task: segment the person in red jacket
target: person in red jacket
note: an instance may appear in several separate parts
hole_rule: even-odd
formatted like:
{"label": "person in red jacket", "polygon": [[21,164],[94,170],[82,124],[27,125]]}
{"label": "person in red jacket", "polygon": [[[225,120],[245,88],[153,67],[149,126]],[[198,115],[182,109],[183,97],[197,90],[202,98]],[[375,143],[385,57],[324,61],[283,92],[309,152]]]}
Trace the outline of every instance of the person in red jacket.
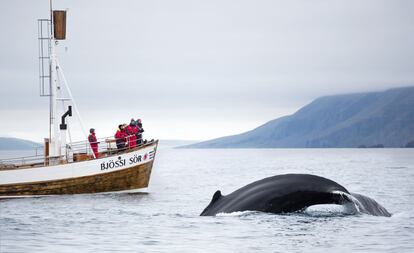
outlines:
{"label": "person in red jacket", "polygon": [[98,146],[99,142],[97,142],[97,139],[95,134],[95,130],[96,129],[92,128],[90,130],[90,135],[88,136],[88,140],[92,149],[95,158],[98,158],[99,155],[98,150]]}
{"label": "person in red jacket", "polygon": [[126,142],[126,138],[127,136],[124,125],[120,124],[118,127],[118,129],[115,135],[116,143],[118,151],[122,151],[125,150]]}
{"label": "person in red jacket", "polygon": [[133,148],[135,148],[137,145],[136,140],[136,134],[138,131],[136,124],[134,119],[131,119],[130,126],[129,124],[126,130],[127,135],[128,133],[128,145],[130,149]]}

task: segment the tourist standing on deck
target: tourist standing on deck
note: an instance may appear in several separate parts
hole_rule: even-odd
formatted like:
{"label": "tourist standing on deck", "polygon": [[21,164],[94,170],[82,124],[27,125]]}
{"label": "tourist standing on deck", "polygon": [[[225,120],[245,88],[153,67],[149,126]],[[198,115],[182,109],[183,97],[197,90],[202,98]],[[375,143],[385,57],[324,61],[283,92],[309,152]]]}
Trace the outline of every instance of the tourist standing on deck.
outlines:
{"label": "tourist standing on deck", "polygon": [[121,123],[118,127],[118,129],[115,135],[116,143],[118,151],[121,151],[125,149],[126,143],[126,139],[127,135],[125,131],[125,128]]}
{"label": "tourist standing on deck", "polygon": [[129,148],[135,148],[137,144],[136,139],[137,141],[136,134],[138,131],[136,125],[136,123],[134,119],[131,119],[130,124],[127,128],[126,131],[128,135],[128,144]]}
{"label": "tourist standing on deck", "polygon": [[138,131],[136,135],[137,139],[137,144],[140,145],[143,143],[142,138],[142,134],[144,131],[141,119],[137,119],[137,125]]}
{"label": "tourist standing on deck", "polygon": [[99,153],[98,152],[98,144],[97,139],[95,134],[95,130],[96,129],[92,128],[90,130],[90,135],[88,136],[88,140],[92,149],[95,158],[98,158]]}

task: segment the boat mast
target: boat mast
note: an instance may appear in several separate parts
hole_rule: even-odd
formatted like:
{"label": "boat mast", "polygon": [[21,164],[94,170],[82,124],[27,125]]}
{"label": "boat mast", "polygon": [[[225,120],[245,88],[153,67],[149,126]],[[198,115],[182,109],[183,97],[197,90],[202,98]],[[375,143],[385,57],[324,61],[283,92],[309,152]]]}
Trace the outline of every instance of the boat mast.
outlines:
{"label": "boat mast", "polygon": [[50,14],[50,33],[49,56],[49,71],[50,75],[49,82],[49,92],[50,90],[49,99],[49,152],[49,156],[56,156],[56,141],[57,133],[54,125],[56,111],[55,94],[55,90],[56,84],[55,86],[54,69],[54,40],[53,17],[52,0],[49,0]]}
{"label": "boat mast", "polygon": [[[48,156],[44,163],[52,165],[57,163],[67,155],[66,144],[66,133],[68,129],[64,119],[67,116],[72,116],[72,108],[66,108],[65,102],[70,101],[76,114],[85,138],[87,138],[82,122],[79,111],[77,107],[57,57],[56,49],[60,40],[66,40],[66,10],[53,10],[53,1],[49,0],[50,14],[50,19],[39,19],[39,53],[40,95],[49,97],[49,137],[48,150],[45,150],[45,155]],[[47,29],[47,33],[43,35],[43,25],[46,24]],[[47,41],[47,57],[44,51],[45,45],[45,41]],[[48,92],[44,90],[47,84],[49,87]],[[61,103],[62,108],[58,110],[58,103]],[[88,149],[92,150],[89,144]],[[44,79],[49,79],[47,83]],[[66,93],[67,97],[63,97]],[[62,122],[58,121],[62,118]],[[46,71],[47,66],[48,70]]]}
{"label": "boat mast", "polygon": [[49,55],[50,77],[50,117],[49,134],[50,146],[49,155],[52,157],[59,157],[63,155],[61,149],[62,142],[66,140],[62,140],[60,134],[58,121],[57,108],[58,98],[62,98],[62,91],[61,86],[58,80],[58,70],[55,47],[58,43],[56,39],[55,32],[55,23],[53,9],[53,4],[52,0],[50,0],[50,41]]}
{"label": "boat mast", "polygon": [[[49,0],[50,14],[50,20],[39,20],[40,33],[39,37],[40,41],[40,52],[41,72],[40,76],[41,80],[41,96],[49,96],[49,141],[48,145],[49,149],[45,152],[49,157],[48,164],[53,164],[59,161],[62,157],[66,155],[66,151],[65,147],[66,143],[66,124],[59,126],[59,120],[61,112],[66,111],[65,102],[71,98],[63,98],[63,88],[59,78],[59,65],[57,60],[56,49],[59,40],[64,40],[66,35],[66,11],[53,11],[53,1]],[[48,59],[48,72],[46,76],[43,68],[43,63],[44,59]],[[46,58],[43,51],[44,45],[44,40],[48,39],[48,50]],[[43,37],[43,30],[42,26],[47,21],[47,36]],[[44,88],[45,83],[43,79],[48,78],[48,93],[45,93]],[[58,111],[58,102],[61,102],[62,109]]]}

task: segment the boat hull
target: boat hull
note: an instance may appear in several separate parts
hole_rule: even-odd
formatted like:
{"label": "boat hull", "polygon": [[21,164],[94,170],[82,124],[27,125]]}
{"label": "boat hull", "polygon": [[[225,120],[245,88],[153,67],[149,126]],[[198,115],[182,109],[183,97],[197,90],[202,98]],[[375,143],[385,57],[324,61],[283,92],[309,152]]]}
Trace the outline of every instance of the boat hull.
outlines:
{"label": "boat hull", "polygon": [[[97,159],[95,163],[91,162],[89,166],[100,167],[99,172],[89,175],[79,176],[75,176],[59,179],[29,182],[16,182],[9,184],[0,184],[0,198],[21,197],[29,196],[48,195],[77,194],[123,191],[148,187],[156,150],[156,145],[144,149],[144,154],[149,150],[153,150],[153,155],[149,156],[146,160],[135,164],[122,166],[113,170],[107,169],[102,165],[112,160],[111,157],[103,159]],[[143,151],[137,150],[124,154],[114,156],[119,160],[123,159],[127,160],[128,157],[138,157]],[[60,165],[57,169],[66,170],[65,165]],[[80,165],[85,162],[79,162]],[[42,168],[37,169],[42,171]]]}
{"label": "boat hull", "polygon": [[76,178],[58,180],[41,182],[6,185],[0,186],[0,196],[13,196],[44,195],[74,194],[93,193],[128,190],[148,187],[153,163],[153,161],[151,162],[122,170],[95,175]]}

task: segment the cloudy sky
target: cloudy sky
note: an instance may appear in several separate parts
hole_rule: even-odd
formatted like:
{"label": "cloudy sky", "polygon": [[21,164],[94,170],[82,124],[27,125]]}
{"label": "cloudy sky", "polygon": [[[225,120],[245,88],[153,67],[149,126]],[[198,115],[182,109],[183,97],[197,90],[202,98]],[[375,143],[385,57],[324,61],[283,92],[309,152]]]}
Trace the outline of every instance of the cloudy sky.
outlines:
{"label": "cloudy sky", "polygon": [[[59,58],[81,113],[86,128],[94,127],[99,137],[114,135],[117,124],[139,117],[143,119],[147,137],[166,139],[185,139],[202,140],[246,131],[275,118],[292,113],[319,96],[335,94],[382,90],[388,88],[414,85],[414,1],[382,0],[284,0],[211,0],[207,1],[185,0],[144,1],[126,0],[72,1],[54,0],[56,9],[68,9],[67,40],[59,44]],[[0,88],[0,136],[12,136],[39,141],[48,134],[48,100],[39,96],[37,18],[48,18],[48,0],[1,0],[0,5]],[[78,129],[74,124],[72,136],[82,138]]]}

